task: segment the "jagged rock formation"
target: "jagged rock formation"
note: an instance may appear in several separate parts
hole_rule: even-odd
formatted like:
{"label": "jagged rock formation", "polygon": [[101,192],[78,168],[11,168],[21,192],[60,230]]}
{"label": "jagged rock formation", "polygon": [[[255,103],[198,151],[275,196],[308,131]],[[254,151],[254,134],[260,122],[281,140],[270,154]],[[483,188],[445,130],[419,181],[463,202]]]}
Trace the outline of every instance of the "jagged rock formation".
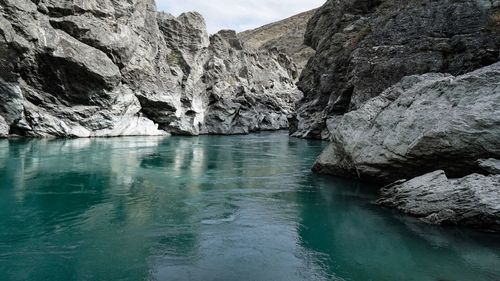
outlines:
{"label": "jagged rock formation", "polygon": [[329,126],[332,136],[332,143],[317,160],[314,169],[319,172],[387,183],[401,179],[408,179],[436,170],[444,170],[449,177],[461,177],[474,172],[484,172],[478,164],[477,159],[500,158],[500,62],[467,74],[456,77],[448,74],[429,74],[407,77],[378,96],[368,101],[357,110],[350,112],[339,118],[331,119]]}
{"label": "jagged rock formation", "polygon": [[255,130],[284,128],[288,126],[287,118],[300,95],[293,85],[297,70],[289,58],[276,52],[250,52],[243,50],[234,32],[225,31],[208,38],[203,18],[198,13],[187,13],[176,18],[168,14],[156,12],[154,0],[108,0],[104,1],[82,0],[0,0],[0,117],[0,136],[7,132],[28,136],[88,137],[93,136],[156,135],[168,132],[191,135],[217,133],[224,134],[245,133]]}
{"label": "jagged rock formation", "polygon": [[474,174],[458,179],[448,179],[442,169],[419,177],[406,182],[400,182],[382,189],[381,196],[377,203],[387,206],[393,207],[404,213],[420,218],[427,223],[436,224],[458,224],[493,231],[500,231],[500,175],[485,176],[478,174]]}
{"label": "jagged rock formation", "polygon": [[303,69],[309,59],[314,53],[313,49],[303,44],[307,23],[317,10],[313,9],[280,21],[273,23],[254,29],[245,31],[238,34],[239,38],[244,42],[245,47],[253,49],[261,49],[268,50],[277,49],[291,57],[297,65],[299,72]]}
{"label": "jagged rock formation", "polygon": [[433,72],[459,75],[493,63],[499,60],[500,40],[500,5],[498,1],[471,0],[458,1],[446,0],[441,1],[421,0],[400,1],[392,0],[330,0],[319,9],[309,22],[305,36],[305,43],[317,51],[303,71],[298,85],[306,97],[299,103],[297,114],[292,121],[292,134],[299,137],[318,138],[329,138],[329,132],[326,127],[326,119],[333,118],[360,107],[363,103],[379,94],[405,76]]}

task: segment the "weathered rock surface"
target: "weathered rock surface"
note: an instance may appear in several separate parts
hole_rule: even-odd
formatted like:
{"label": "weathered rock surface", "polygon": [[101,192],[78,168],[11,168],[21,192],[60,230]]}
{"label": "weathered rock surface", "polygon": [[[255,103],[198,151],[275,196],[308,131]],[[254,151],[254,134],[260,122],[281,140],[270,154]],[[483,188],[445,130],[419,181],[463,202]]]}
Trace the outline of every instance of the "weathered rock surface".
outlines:
{"label": "weathered rock surface", "polygon": [[483,169],[485,171],[491,174],[496,174],[500,175],[500,160],[492,158],[488,159],[480,159],[478,162],[479,167]]}
{"label": "weathered rock surface", "polygon": [[407,77],[378,96],[370,100],[358,109],[337,118],[333,118],[328,122],[332,136],[332,142],[315,163],[314,170],[322,173],[359,178],[365,180],[389,183],[401,179],[408,179],[436,170],[444,170],[450,177],[460,177],[476,172],[484,172],[477,164],[477,159],[500,158],[500,153],[500,62],[457,77],[444,74],[429,74]]}
{"label": "weathered rock surface", "polygon": [[6,137],[9,133],[9,127],[2,116],[0,116],[0,137]]}
{"label": "weathered rock surface", "polygon": [[468,0],[459,1],[445,0],[441,1],[421,0],[400,1],[394,0],[330,0],[319,9],[309,22],[305,36],[305,43],[316,50],[316,54],[309,62],[303,71],[298,86],[304,93],[304,98],[299,104],[297,113],[292,122],[292,135],[300,137],[317,138],[328,138],[329,134],[325,120],[358,108],[366,101],[378,95],[390,86],[398,82],[405,76],[432,72],[459,75],[493,63],[499,60],[500,40],[500,1]]}
{"label": "weathered rock surface", "polygon": [[5,123],[9,132],[26,136],[40,136],[75,137],[133,135],[160,135],[168,132],[184,134],[245,133],[255,130],[284,128],[288,126],[287,118],[300,94],[294,86],[296,68],[289,58],[276,52],[249,52],[242,49],[235,33],[227,31],[208,37],[203,18],[198,13],[185,13],[176,18],[168,14],[156,12],[154,0],[108,0],[104,1],[82,0],[77,1],[49,0],[32,1],[26,0],[0,0],[0,117],[0,135],[5,133]]}
{"label": "weathered rock surface", "polygon": [[268,50],[277,49],[291,57],[297,65],[299,73],[302,71],[310,57],[314,54],[314,50],[304,44],[304,39],[307,23],[316,11],[316,9],[301,13],[286,19],[276,22],[254,29],[245,31],[238,34],[239,38],[244,42],[245,47],[253,49],[259,49]]}
{"label": "weathered rock surface", "polygon": [[440,170],[413,179],[407,182],[397,183],[382,189],[378,203],[386,206],[393,207],[404,213],[420,218],[424,221],[433,224],[443,224],[462,225],[494,231],[500,231],[500,175],[485,176],[478,174],[474,174],[458,179],[448,179],[444,171]]}

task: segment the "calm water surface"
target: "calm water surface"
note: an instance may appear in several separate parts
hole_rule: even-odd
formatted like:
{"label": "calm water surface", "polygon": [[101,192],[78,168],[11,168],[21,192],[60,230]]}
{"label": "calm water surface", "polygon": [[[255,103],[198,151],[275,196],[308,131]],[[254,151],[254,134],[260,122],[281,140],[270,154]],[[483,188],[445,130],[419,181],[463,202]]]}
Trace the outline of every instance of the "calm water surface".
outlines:
{"label": "calm water surface", "polygon": [[289,138],[285,133],[262,133],[248,136],[220,137],[216,136],[198,137],[91,139],[65,140],[0,140],[0,280],[328,280],[468,280],[500,280],[500,237],[461,229],[431,227],[371,204],[376,194],[373,188],[364,184],[310,174],[310,167],[326,143]]}

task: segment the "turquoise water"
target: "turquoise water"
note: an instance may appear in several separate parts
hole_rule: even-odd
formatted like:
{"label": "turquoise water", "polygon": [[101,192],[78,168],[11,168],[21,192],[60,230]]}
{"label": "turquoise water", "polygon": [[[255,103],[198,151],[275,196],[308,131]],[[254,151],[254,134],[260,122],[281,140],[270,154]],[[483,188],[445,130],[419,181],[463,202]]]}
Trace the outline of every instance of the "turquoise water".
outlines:
{"label": "turquoise water", "polygon": [[310,174],[310,167],[326,143],[289,138],[285,133],[262,133],[249,136],[91,139],[63,140],[0,140],[0,280],[329,280],[500,280],[500,240],[498,236],[456,228],[431,227],[372,204],[376,194],[374,188],[360,183]]}

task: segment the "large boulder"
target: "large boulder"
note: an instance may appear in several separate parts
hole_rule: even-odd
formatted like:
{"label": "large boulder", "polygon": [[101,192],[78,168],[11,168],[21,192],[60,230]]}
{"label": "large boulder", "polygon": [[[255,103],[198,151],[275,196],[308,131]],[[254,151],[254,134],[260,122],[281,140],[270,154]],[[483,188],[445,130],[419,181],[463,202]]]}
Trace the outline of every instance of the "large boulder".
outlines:
{"label": "large boulder", "polygon": [[304,93],[304,97],[299,104],[296,115],[292,120],[292,136],[325,139],[329,137],[326,120],[358,108],[365,102],[381,93],[390,86],[400,81],[404,76],[434,72],[459,75],[493,63],[499,60],[500,40],[500,1],[468,0],[461,1],[447,0],[436,1],[430,0],[411,0],[407,1],[385,0],[330,0],[319,9],[309,22],[305,37],[305,43],[317,51],[303,71],[298,86]]}
{"label": "large boulder", "polygon": [[[245,133],[255,130],[288,128],[287,117],[291,114],[295,101],[301,97],[294,84],[296,67],[285,55],[267,52],[246,52],[233,31],[223,32],[210,39],[207,33],[204,20],[200,14],[193,12],[183,14],[178,17],[156,11],[154,0],[137,0],[133,1],[115,0],[98,1],[94,0],[38,0],[0,0],[0,114],[10,133],[36,137],[80,137],[134,135],[161,135],[167,132],[192,135],[216,133],[224,134]],[[220,110],[221,104],[230,104],[226,111]]]}
{"label": "large boulder", "polygon": [[399,182],[381,189],[381,197],[377,202],[382,205],[395,208],[406,214],[417,217],[428,223],[434,224],[463,225],[493,231],[500,231],[500,175],[485,176],[478,174],[474,174],[458,179],[448,179],[444,171],[440,170],[418,177],[406,182]]}
{"label": "large boulder", "polygon": [[474,172],[485,172],[479,167],[477,159],[500,158],[500,62],[460,76],[440,74],[429,74],[407,77],[378,96],[370,100],[358,109],[338,118],[333,118],[328,122],[332,135],[330,146],[324,151],[315,164],[314,170],[318,172],[386,183],[401,179],[408,179],[436,170],[445,170],[450,177],[461,177]]}

